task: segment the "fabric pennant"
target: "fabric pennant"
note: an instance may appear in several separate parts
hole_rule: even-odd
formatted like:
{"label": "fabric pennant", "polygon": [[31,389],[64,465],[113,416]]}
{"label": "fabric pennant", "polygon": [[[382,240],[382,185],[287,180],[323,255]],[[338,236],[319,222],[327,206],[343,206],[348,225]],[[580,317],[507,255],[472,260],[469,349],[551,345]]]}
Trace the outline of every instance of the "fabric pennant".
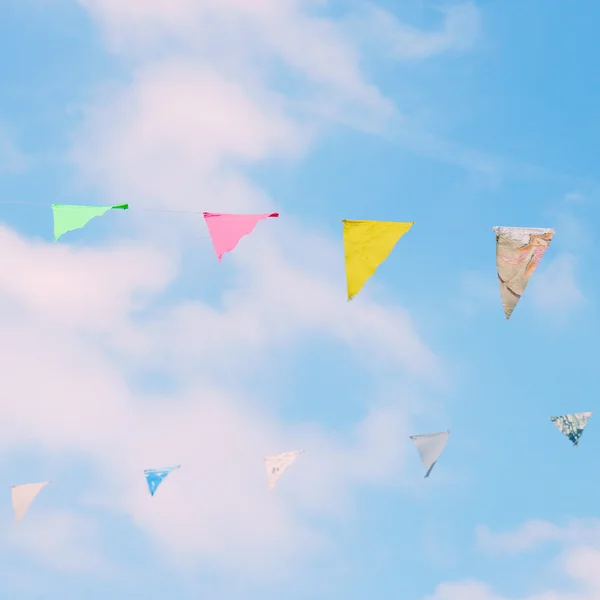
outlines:
{"label": "fabric pennant", "polygon": [[92,218],[103,215],[109,210],[119,209],[124,210],[128,210],[128,204],[109,206],[84,206],[74,205],[52,204],[54,220],[54,235],[56,242],[64,233],[84,227]]}
{"label": "fabric pennant", "polygon": [[269,491],[273,491],[278,480],[292,463],[294,463],[300,454],[304,452],[303,450],[300,450],[265,456],[264,460],[267,474],[268,486]]}
{"label": "fabric pennant", "polygon": [[497,275],[500,285],[502,303],[505,315],[508,320],[526,288],[530,279],[550,244],[554,234],[554,229],[534,228],[506,227],[495,226],[493,229],[496,235],[496,255]]}
{"label": "fabric pennant", "polygon": [[149,469],[144,471],[144,473],[151,496],[155,496],[154,495],[156,491],[159,486],[167,476],[171,472],[181,467],[181,465],[167,467],[160,469]]}
{"label": "fabric pennant", "polygon": [[429,477],[432,470],[444,450],[448,440],[450,431],[440,432],[427,434],[415,435],[410,437],[418,451],[426,471],[425,478]]}
{"label": "fabric pennant", "polygon": [[12,496],[12,504],[15,516],[15,521],[19,523],[30,507],[35,498],[44,487],[50,483],[50,481],[45,481],[47,482],[32,483],[14,486],[11,488]]}
{"label": "fabric pennant", "polygon": [[252,233],[258,222],[267,218],[272,218],[279,217],[279,213],[259,214],[233,214],[211,213],[205,212],[203,213],[212,241],[213,245],[219,261],[221,262],[223,255],[227,252],[231,252],[238,244],[242,237]]}
{"label": "fabric pennant", "polygon": [[378,267],[389,255],[400,238],[410,230],[414,222],[388,222],[343,220],[343,239],[344,243],[348,301],[352,299],[362,288],[367,280],[373,275]]}
{"label": "fabric pennant", "polygon": [[593,412],[584,412],[552,417],[549,418],[563,434],[572,442],[574,446],[577,446],[589,419]]}

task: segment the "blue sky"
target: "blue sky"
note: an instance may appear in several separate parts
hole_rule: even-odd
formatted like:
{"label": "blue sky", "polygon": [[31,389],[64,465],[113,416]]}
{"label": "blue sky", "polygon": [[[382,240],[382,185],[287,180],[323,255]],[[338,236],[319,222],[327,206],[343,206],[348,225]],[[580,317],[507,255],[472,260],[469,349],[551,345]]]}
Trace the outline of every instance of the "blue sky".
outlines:
{"label": "blue sky", "polygon": [[[361,2],[157,0],[6,0],[0,17],[0,205],[2,209],[0,295],[5,393],[0,415],[0,450],[6,494],[1,502],[0,589],[13,600],[90,598],[361,599],[367,596],[437,600],[541,599],[589,600],[600,593],[600,523],[594,518],[598,489],[593,472],[600,445],[593,416],[577,450],[547,420],[554,415],[595,409],[597,323],[594,224],[596,220],[600,89],[595,78],[595,37],[600,7],[589,0],[572,6],[558,0],[445,2]],[[496,277],[493,225],[556,227],[555,238],[510,322],[504,319]],[[357,299],[346,303],[340,220],[344,218],[416,221]],[[216,260],[198,211],[253,212],[277,209],[281,220],[262,223],[222,264]],[[52,203],[131,204],[129,213],[108,215],[52,243]],[[428,481],[407,435],[451,429],[449,445]],[[306,451],[268,496],[261,456],[302,446]],[[9,485],[50,479],[19,527],[13,529]],[[150,500],[142,469],[182,463]]]}

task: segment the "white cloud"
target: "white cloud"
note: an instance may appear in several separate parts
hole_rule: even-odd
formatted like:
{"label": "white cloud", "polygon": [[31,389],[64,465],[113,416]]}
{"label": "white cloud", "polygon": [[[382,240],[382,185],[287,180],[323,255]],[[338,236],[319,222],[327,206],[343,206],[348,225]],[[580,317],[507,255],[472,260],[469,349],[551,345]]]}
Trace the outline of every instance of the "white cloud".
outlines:
{"label": "white cloud", "polygon": [[450,6],[440,10],[444,18],[441,30],[428,32],[421,30],[398,21],[392,13],[372,5],[368,7],[366,18],[362,23],[371,39],[377,42],[386,54],[395,59],[402,60],[424,59],[447,51],[463,51],[469,49],[475,42],[480,34],[481,26],[481,17],[479,9],[471,1]]}
{"label": "white cloud", "polygon": [[25,315],[50,327],[76,327],[90,331],[98,331],[118,325],[131,312],[148,301],[148,296],[160,291],[175,275],[174,265],[169,264],[167,257],[149,244],[131,243],[119,244],[109,249],[76,251],[67,245],[58,245],[37,241],[26,241],[9,229],[0,227],[0,246],[11,258],[0,270],[1,305],[6,314]]}
{"label": "white cloud", "polygon": [[455,548],[451,533],[446,524],[439,520],[431,521],[428,520],[424,526],[422,534],[421,546],[425,554],[433,565],[446,569],[451,568],[456,566],[459,560]]}
{"label": "white cloud", "polygon": [[[281,98],[267,90],[244,85],[224,77],[208,67],[196,65],[186,60],[173,59],[163,62],[151,63],[136,70],[130,85],[112,89],[95,104],[85,109],[86,127],[74,156],[87,178],[100,183],[115,197],[142,200],[145,206],[158,203],[177,208],[238,210],[252,202],[259,208],[266,203],[255,192],[255,199],[235,181],[230,164],[255,162],[276,157],[293,156],[306,147],[310,135],[283,112]],[[224,196],[232,199],[227,203],[222,200]]]}
{"label": "white cloud", "polygon": [[480,582],[469,580],[464,581],[440,584],[433,595],[427,596],[425,600],[503,600],[500,596],[494,594],[490,587]]}
{"label": "white cloud", "polygon": [[[561,579],[568,585],[562,589],[554,588],[537,578],[531,580],[527,592],[509,598],[513,600],[594,600],[600,596],[600,521],[596,519],[579,519],[571,518],[562,526],[546,521],[538,520],[527,521],[515,530],[502,533],[492,533],[488,527],[480,526],[477,530],[478,545],[485,551],[495,553],[519,554],[533,549],[543,544],[556,543],[560,545],[561,552],[557,560],[550,565],[552,572],[561,575]],[[473,579],[443,583],[437,586],[434,593],[423,600],[509,600],[508,596],[496,591],[489,585]]]}
{"label": "white cloud", "polygon": [[[215,364],[215,368],[227,358],[231,361],[235,358],[242,364],[260,349],[268,349],[321,334],[329,335],[354,348],[366,368],[383,369],[394,364],[413,374],[429,377],[442,383],[443,373],[439,360],[420,339],[407,312],[401,308],[385,309],[364,297],[347,304],[344,295],[343,269],[331,267],[336,253],[336,245],[287,227],[283,223],[278,226],[277,240],[272,240],[266,230],[245,245],[242,251],[227,258],[241,269],[236,289],[225,293],[222,307],[215,308],[200,304],[183,304],[167,312],[164,319],[149,324],[146,331],[137,332],[144,337],[137,342],[144,350],[149,361],[156,352],[165,361],[159,346],[171,353],[174,368],[194,368],[188,353],[194,349],[195,357]],[[284,235],[295,247],[287,252],[282,248]]]}
{"label": "white cloud", "polygon": [[484,272],[471,270],[461,273],[458,280],[459,290],[455,303],[458,309],[467,314],[471,315],[477,312],[484,306],[497,306],[500,312],[502,309],[498,281],[493,270]]}
{"label": "white cloud", "polygon": [[440,10],[444,18],[441,31],[423,31],[399,22],[392,14],[369,5],[357,11],[349,10],[340,16],[327,18],[317,14],[320,3],[312,0],[264,0],[253,2],[242,0],[155,0],[122,2],[113,0],[78,0],[99,23],[112,48],[137,64],[144,64],[148,56],[167,58],[186,56],[199,64],[209,64],[227,79],[278,88],[281,66],[291,77],[294,95],[287,98],[290,110],[305,117],[304,127],[322,119],[384,136],[391,144],[399,144],[414,151],[478,173],[496,182],[506,167],[497,159],[439,138],[410,123],[366,76],[362,67],[361,43],[382,45],[385,54],[405,58],[432,56],[450,51],[467,49],[477,38],[480,27],[480,13],[474,3],[459,3]]}
{"label": "white cloud", "polygon": [[100,544],[100,532],[96,522],[89,518],[67,513],[32,511],[18,526],[11,529],[8,541],[10,545],[16,552],[30,556],[45,566],[70,574],[92,574],[96,576],[112,576],[115,572],[114,568],[95,550]]}
{"label": "white cloud", "polygon": [[530,293],[531,299],[539,309],[554,315],[564,315],[581,306],[586,299],[577,282],[576,273],[577,259],[571,254],[564,253],[559,255],[541,270],[535,274],[535,284],[533,284],[533,277]]}
{"label": "white cloud", "polygon": [[[560,573],[565,575],[569,582],[569,586],[565,589],[555,589],[549,588],[538,580],[531,583],[535,591],[511,597],[511,600],[594,600],[600,597],[600,553],[598,549],[581,546],[563,553],[556,566]],[[491,586],[474,580],[465,580],[440,584],[432,595],[428,596],[423,600],[510,600],[505,595],[494,591]]]}
{"label": "white cloud", "polygon": [[[136,213],[136,207],[198,210],[249,211],[275,208],[272,200],[245,175],[239,166],[302,156],[321,132],[317,121],[298,116],[297,108],[308,101],[332,112],[365,122],[394,113],[391,105],[361,74],[357,52],[339,22],[313,16],[302,2],[82,0],[117,49],[132,63],[131,81],[98,89],[84,108],[73,154],[81,178],[112,201],[128,201],[133,208],[113,224],[127,222],[129,241],[92,250],[25,240],[5,228],[0,234],[0,250],[12,259],[0,265],[0,352],[6,372],[2,390],[12,402],[0,405],[0,448],[7,450],[35,446],[43,456],[68,461],[73,455],[88,463],[94,482],[80,500],[99,509],[127,515],[175,565],[208,565],[271,577],[273,567],[281,568],[327,548],[330,542],[314,524],[313,515],[340,519],[352,509],[357,486],[394,485],[409,453],[407,408],[414,398],[382,392],[400,379],[417,396],[444,379],[444,365],[419,336],[409,314],[401,307],[383,308],[365,291],[350,305],[345,300],[342,247],[286,218],[262,226],[219,266],[208,244],[195,257],[200,283],[219,276],[224,283],[212,301],[175,299],[168,288],[179,275],[181,254],[202,227],[200,216],[184,215],[177,222],[160,213]],[[339,433],[310,421],[291,425],[269,412],[281,404],[264,389],[247,386],[249,380],[276,378],[278,361],[295,344],[329,338],[353,350],[351,367],[375,376],[363,419]],[[262,455],[301,447],[307,450],[281,481],[276,494],[267,494]],[[305,86],[297,95],[274,92],[272,60],[303,75]],[[183,465],[149,499],[141,471],[174,463]],[[144,392],[148,373],[174,381],[170,392]],[[39,557],[53,549],[30,542],[21,547]]]}
{"label": "white cloud", "polygon": [[581,193],[576,191],[572,191],[565,194],[564,199],[566,202],[579,203],[583,202],[586,200],[585,196]]}
{"label": "white cloud", "polygon": [[197,60],[207,59],[214,65],[220,65],[224,72],[235,72],[237,77],[248,77],[248,70],[239,65],[251,66],[251,77],[261,75],[269,64],[280,64],[304,77],[305,81],[320,87],[319,109],[328,111],[330,116],[349,102],[362,108],[389,115],[393,113],[393,105],[381,95],[376,87],[366,81],[361,71],[357,52],[352,42],[344,36],[342,22],[310,15],[311,3],[295,0],[263,0],[252,2],[241,0],[175,0],[171,3],[160,0],[135,0],[125,3],[113,0],[79,0],[100,22],[114,49],[129,55],[142,56],[150,48],[169,48],[166,53],[172,53],[173,48],[182,48]]}
{"label": "white cloud", "polygon": [[14,144],[10,139],[4,130],[0,126],[0,172],[9,172],[20,171],[26,168],[29,162],[27,158]]}
{"label": "white cloud", "polygon": [[[20,269],[4,265],[0,282],[0,304],[17,308],[2,311],[0,351],[7,372],[2,387],[12,402],[0,406],[0,447],[6,450],[34,445],[49,456],[66,458],[74,454],[90,462],[97,475],[86,500],[120,513],[131,514],[136,524],[155,539],[164,553],[192,565],[201,559],[225,567],[262,573],[275,564],[322,549],[326,541],[306,520],[311,513],[340,517],[352,504],[352,490],[358,485],[387,482],[404,465],[406,448],[397,442],[408,435],[406,415],[391,403],[370,407],[368,417],[348,435],[336,435],[315,424],[287,425],[269,416],[260,400],[239,392],[247,377],[242,364],[258,352],[262,359],[253,363],[254,374],[272,378],[273,349],[281,351],[299,335],[337,335],[371,352],[378,350],[372,365],[381,360],[425,378],[435,371],[437,362],[410,328],[409,318],[364,301],[353,306],[353,319],[337,317],[336,287],[323,276],[283,263],[247,280],[254,282],[247,298],[243,285],[227,301],[229,313],[215,321],[215,311],[200,301],[177,305],[163,316],[134,321],[131,299],[141,289],[168,281],[169,268],[154,274],[155,255],[124,251],[106,252],[103,261],[96,251],[67,249],[48,244],[46,259],[40,259],[41,250],[6,232],[0,241]],[[307,451],[282,482],[277,495],[267,495],[262,455],[301,446]],[[178,375],[177,391],[164,396],[135,392],[130,383],[154,367]],[[149,499],[143,483],[142,469],[180,462],[184,467],[168,479],[154,498]],[[26,287],[23,282],[35,281],[36,275],[64,285]],[[94,289],[93,303],[82,301],[81,288]],[[119,264],[116,292],[111,286],[110,269]],[[236,380],[226,376],[218,362],[227,362]],[[303,282],[297,290],[285,285],[288,278]],[[279,302],[268,302],[272,289],[279,289]],[[96,285],[88,283],[89,273],[97,273]],[[254,261],[253,252],[245,252],[245,261]],[[123,336],[131,335],[129,346],[123,342]]]}
{"label": "white cloud", "polygon": [[560,542],[561,544],[600,545],[600,523],[599,519],[570,519],[563,527],[550,522],[541,520],[531,520],[526,522],[514,531],[503,533],[492,533],[489,528],[482,526],[478,527],[477,532],[478,542],[482,548],[491,552],[512,553],[518,553],[533,549],[539,545],[550,542]]}
{"label": "white cloud", "polygon": [[558,244],[563,248],[574,253],[580,252],[585,249],[593,245],[594,237],[593,232],[588,228],[588,224],[585,219],[579,218],[572,214],[558,211],[553,214],[556,223],[555,227],[557,234],[553,240],[553,245]]}

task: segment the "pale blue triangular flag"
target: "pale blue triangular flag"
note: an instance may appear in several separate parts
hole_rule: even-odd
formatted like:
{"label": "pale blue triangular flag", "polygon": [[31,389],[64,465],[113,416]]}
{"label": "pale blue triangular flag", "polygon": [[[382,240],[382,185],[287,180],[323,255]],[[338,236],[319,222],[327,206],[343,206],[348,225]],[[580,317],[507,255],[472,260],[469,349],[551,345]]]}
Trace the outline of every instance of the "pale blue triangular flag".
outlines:
{"label": "pale blue triangular flag", "polygon": [[449,438],[449,431],[434,433],[410,436],[418,451],[426,471],[425,478],[429,477],[432,470],[443,451]]}
{"label": "pale blue triangular flag", "polygon": [[150,493],[153,496],[156,490],[168,474],[174,470],[178,469],[181,465],[167,467],[159,469],[149,469],[144,471]]}

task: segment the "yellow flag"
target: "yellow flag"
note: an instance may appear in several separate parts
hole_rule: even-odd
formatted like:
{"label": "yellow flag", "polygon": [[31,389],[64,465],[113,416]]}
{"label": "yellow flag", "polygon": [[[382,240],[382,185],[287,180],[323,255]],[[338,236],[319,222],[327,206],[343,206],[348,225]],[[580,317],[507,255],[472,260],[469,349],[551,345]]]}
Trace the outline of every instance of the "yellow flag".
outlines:
{"label": "yellow flag", "polygon": [[343,220],[344,227],[343,234],[345,253],[346,270],[348,293],[348,300],[352,299],[362,288],[365,283],[375,272],[377,268],[388,256],[399,239],[410,230],[414,222],[394,222],[360,221]]}

